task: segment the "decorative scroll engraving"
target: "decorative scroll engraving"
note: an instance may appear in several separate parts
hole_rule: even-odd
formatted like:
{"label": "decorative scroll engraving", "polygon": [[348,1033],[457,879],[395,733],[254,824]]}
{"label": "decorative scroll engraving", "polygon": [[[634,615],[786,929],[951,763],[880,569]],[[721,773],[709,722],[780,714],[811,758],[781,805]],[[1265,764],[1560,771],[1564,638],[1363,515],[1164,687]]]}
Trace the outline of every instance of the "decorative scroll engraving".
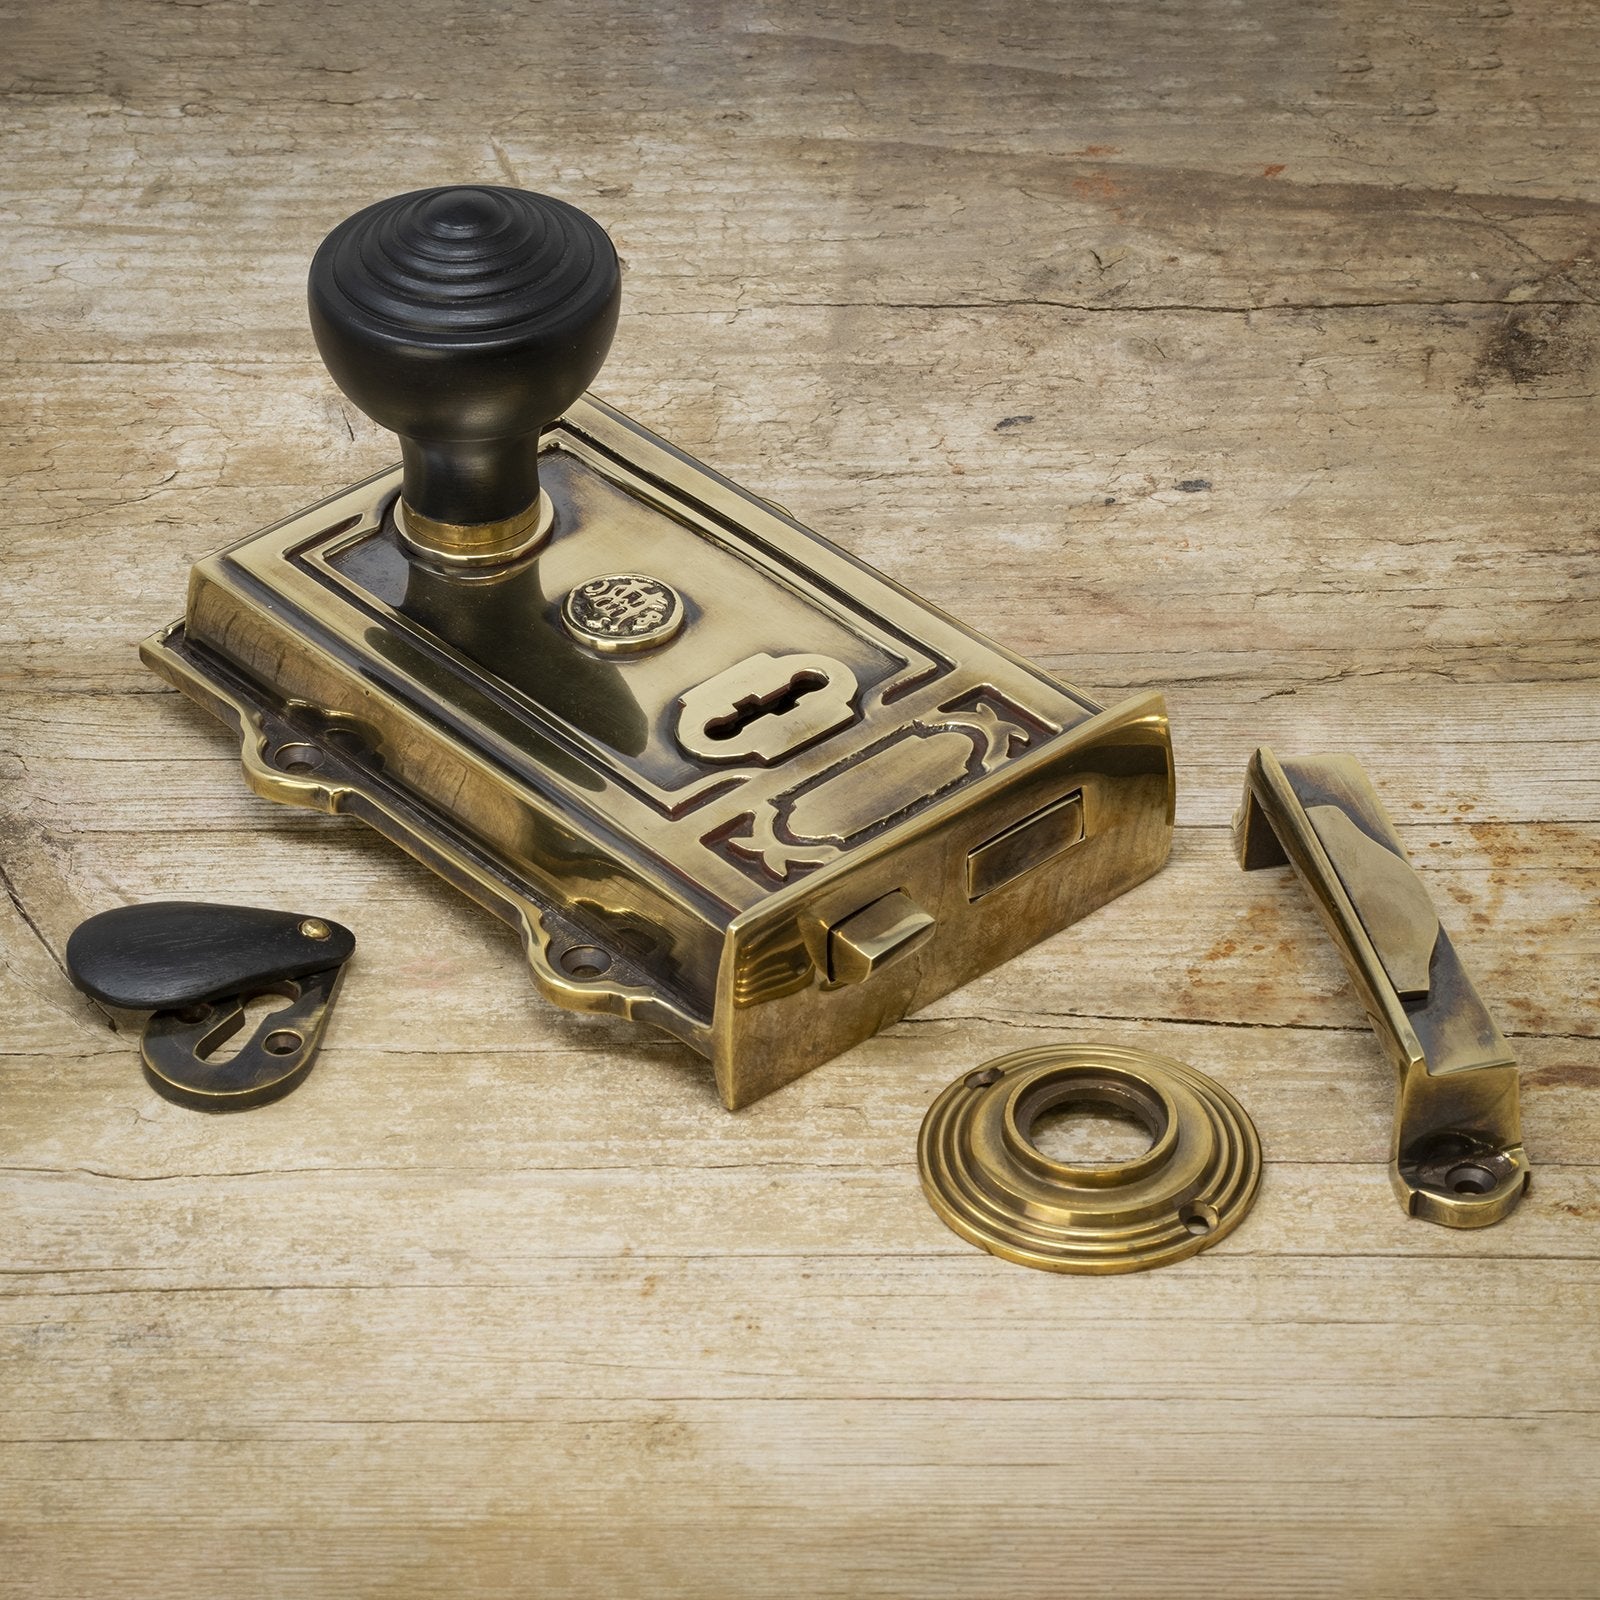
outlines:
{"label": "decorative scroll engraving", "polygon": [[715,841],[733,858],[749,863],[770,877],[786,882],[794,871],[826,865],[865,838],[917,812],[945,794],[997,768],[1031,741],[1028,730],[981,704],[962,714],[909,723],[795,789],[762,801],[739,830]]}

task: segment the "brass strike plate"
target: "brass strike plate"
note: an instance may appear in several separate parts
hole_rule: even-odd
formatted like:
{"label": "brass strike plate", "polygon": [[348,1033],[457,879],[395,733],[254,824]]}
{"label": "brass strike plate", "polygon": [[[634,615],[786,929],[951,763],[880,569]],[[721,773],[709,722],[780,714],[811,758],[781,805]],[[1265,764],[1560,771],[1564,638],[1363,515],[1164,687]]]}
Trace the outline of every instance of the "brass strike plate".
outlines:
{"label": "brass strike plate", "polygon": [[144,644],[146,664],[238,730],[247,782],[272,800],[360,817],[519,929],[538,985],[556,1004],[654,1022],[712,1059],[723,1102],[742,1107],[1087,913],[1156,871],[1169,850],[1174,776],[1163,700],[1148,693],[1109,711],[953,621],[600,402],[585,397],[542,436],[539,473],[555,512],[548,538],[523,562],[489,571],[435,567],[409,553],[394,524],[400,469],[390,470],[194,566],[186,617]]}

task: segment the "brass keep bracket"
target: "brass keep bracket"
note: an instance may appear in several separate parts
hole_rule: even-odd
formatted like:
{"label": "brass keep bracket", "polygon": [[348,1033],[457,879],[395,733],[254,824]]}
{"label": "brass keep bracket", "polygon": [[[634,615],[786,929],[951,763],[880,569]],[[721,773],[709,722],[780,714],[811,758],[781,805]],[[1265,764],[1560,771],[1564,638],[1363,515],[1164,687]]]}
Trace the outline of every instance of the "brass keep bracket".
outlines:
{"label": "brass keep bracket", "polygon": [[1509,1214],[1528,1187],[1531,1171],[1522,1143],[1516,1062],[1438,921],[1432,901],[1357,760],[1347,756],[1310,757],[1280,762],[1264,747],[1252,757],[1234,833],[1239,862],[1245,871],[1291,863],[1340,952],[1370,1019],[1400,1075],[1390,1170],[1397,1193],[1410,1215],[1449,1227],[1488,1226]]}

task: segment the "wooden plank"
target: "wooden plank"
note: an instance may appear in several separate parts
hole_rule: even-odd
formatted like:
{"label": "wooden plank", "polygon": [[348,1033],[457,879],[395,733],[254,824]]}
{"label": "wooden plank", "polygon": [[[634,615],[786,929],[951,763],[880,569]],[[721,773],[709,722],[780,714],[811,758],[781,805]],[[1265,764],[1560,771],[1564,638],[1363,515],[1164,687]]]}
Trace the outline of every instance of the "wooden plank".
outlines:
{"label": "wooden plank", "polygon": [[[1424,1570],[1452,1588],[1481,1583],[1512,1591],[1534,1571],[1553,1600],[1587,1600],[1595,1551],[1583,1481],[1596,1443],[1592,1421],[1549,1417],[1291,1417],[1274,1429],[1234,1397],[1191,1392],[1140,1403],[1115,1390],[1077,1403],[865,1398],[832,1403],[666,1400],[529,1405],[512,1416],[465,1411],[442,1421],[305,1421],[240,1437],[30,1446],[16,1452],[19,1480],[52,1503],[82,1507],[50,1532],[34,1526],[11,1546],[18,1585],[153,1596],[158,1586],[138,1582],[159,1548],[164,1576],[180,1591],[268,1597],[285,1592],[619,1593],[669,1597],[792,1591],[821,1596],[978,1592],[1006,1573],[1006,1591],[1031,1600],[1083,1588],[1121,1600],[1157,1593],[1383,1594],[1400,1592],[1394,1576]],[[1419,1496],[1408,1464],[1435,1458],[1441,1438],[1467,1435],[1472,1455],[1529,1460],[1529,1476],[1497,1487],[1498,1527],[1479,1527],[1480,1488],[1466,1473],[1444,1473]],[[1286,1338],[1261,1354],[1298,1364],[1313,1384],[1318,1366]],[[433,1369],[428,1350],[417,1353],[418,1387]],[[140,1524],[111,1519],[111,1505],[133,1508]],[[1380,1361],[1386,1345],[1376,1336],[1364,1347]],[[333,1327],[325,1350],[343,1360]]]}
{"label": "wooden plank", "polygon": [[[1566,443],[1587,407],[1591,309],[1548,353],[1549,371],[1516,383],[1494,364],[1506,311],[1261,312],[1249,322],[1174,311],[1149,340],[1147,314],[1094,317],[1026,308],[1010,312],[762,311],[696,339],[705,387],[659,404],[689,330],[633,318],[602,385],[603,393],[719,466],[773,494],[848,548],[1087,687],[1251,681],[1280,691],[1345,680],[1502,682],[1593,678],[1596,556],[1583,505],[1597,486],[1589,456]],[[192,559],[393,460],[394,446],[339,405],[325,377],[308,366],[143,368],[134,392],[111,363],[64,368],[42,396],[36,367],[6,374],[7,395],[38,431],[16,449],[24,499],[6,604],[15,670],[38,671],[73,639],[75,680],[130,681],[136,639],[169,621]],[[109,449],[101,473],[63,484],[43,466],[88,413],[140,441],[139,460]],[[53,592],[61,527],[94,536],[119,608]]]}
{"label": "wooden plank", "polygon": [[[0,1465],[0,1594],[34,1597],[469,1594],[1287,1596],[1594,1592],[1600,1090],[1600,562],[1593,538],[1600,45],[1586,4],[993,4],[724,6],[323,4],[61,0],[7,17],[0,463],[7,513],[0,619]],[[394,444],[339,398],[315,361],[302,311],[306,258],[332,222],[402,185],[512,181],[572,197],[611,227],[625,259],[625,321],[598,392],[977,626],[1099,696],[1162,686],[1172,707],[1181,788],[1173,862],[1149,885],[740,1115],[719,1109],[704,1064],[667,1039],[543,1004],[507,931],[355,824],[273,808],[245,793],[225,734],[138,668],[136,642],[177,615],[193,559],[390,462]],[[1259,1205],[1215,1252],[1126,1280],[1060,1279],[995,1262],[946,1232],[920,1197],[912,1154],[923,1110],[952,1075],[1004,1049],[1084,1036],[1147,1046],[1213,1072],[1255,1116],[1268,1162]],[[1252,748],[1361,755],[1519,1059],[1535,1190],[1508,1223],[1469,1235],[1409,1223],[1387,1185],[1392,1079],[1338,963],[1288,872],[1239,873],[1226,834]],[[137,1071],[137,1025],[73,994],[59,964],[70,928],[106,905],[173,895],[305,907],[348,921],[362,940],[318,1067],[294,1097],[243,1117],[199,1117],[154,1097]]]}

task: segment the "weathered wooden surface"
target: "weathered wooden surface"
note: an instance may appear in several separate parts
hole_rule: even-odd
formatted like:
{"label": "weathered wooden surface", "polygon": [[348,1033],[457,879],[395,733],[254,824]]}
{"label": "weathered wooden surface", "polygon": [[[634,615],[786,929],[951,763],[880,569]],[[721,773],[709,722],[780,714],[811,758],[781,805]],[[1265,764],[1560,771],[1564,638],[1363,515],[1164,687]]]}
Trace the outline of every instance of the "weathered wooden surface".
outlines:
{"label": "weathered wooden surface", "polygon": [[[1600,35],[1577,0],[1451,3],[630,5],[23,2],[2,23],[6,530],[0,556],[3,1034],[0,1038],[0,1592],[22,1596],[534,1595],[1594,1595],[1600,1434],[1600,1092],[1595,391],[1600,333]],[[1171,868],[1122,902],[742,1115],[725,1115],[687,1051],[539,1004],[506,932],[355,826],[272,809],[246,795],[223,735],[136,666],[135,641],[176,615],[192,558],[386,463],[391,444],[337,397],[310,350],[300,285],[313,244],[345,212],[401,186],[506,180],[563,193],[609,224],[627,261],[627,314],[599,392],[964,617],[1093,691],[1168,688],[1181,766],[1180,827]],[[953,1073],[1008,1046],[1082,1036],[1150,1045],[1210,1070],[1255,1113],[1270,1164],[1256,1211],[1233,1238],[1188,1265],[1124,1280],[1064,1280],[996,1263],[946,1233],[919,1196],[912,1152],[922,1110]],[[1334,956],[1285,873],[1238,874],[1225,829],[1252,746],[1363,756],[1520,1057],[1535,1192],[1505,1226],[1461,1236],[1403,1219],[1384,1172],[1391,1082]],[[66,988],[58,957],[74,922],[111,904],[170,894],[315,908],[362,937],[323,1061],[299,1094],[248,1116],[209,1120],[158,1101],[138,1077],[132,1039]]]}

